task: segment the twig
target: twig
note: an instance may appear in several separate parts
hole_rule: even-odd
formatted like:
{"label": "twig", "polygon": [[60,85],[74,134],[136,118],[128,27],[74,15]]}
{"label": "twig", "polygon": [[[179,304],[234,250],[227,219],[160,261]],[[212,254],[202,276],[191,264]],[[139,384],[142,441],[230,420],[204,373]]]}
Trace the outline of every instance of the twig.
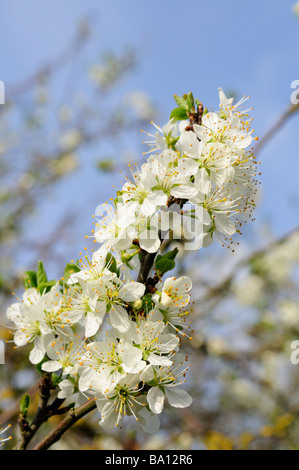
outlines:
{"label": "twig", "polygon": [[79,407],[71,409],[66,417],[59,423],[57,427],[46,436],[40,443],[35,446],[32,450],[46,450],[53,444],[58,441],[63,434],[80,419],[92,411],[96,408],[96,399],[90,399]]}
{"label": "twig", "polygon": [[266,133],[263,137],[259,140],[254,149],[255,154],[256,154],[261,151],[261,150],[271,139],[283,126],[292,115],[297,111],[299,111],[299,104],[295,104],[297,105],[292,105],[287,108],[283,113],[278,120]]}
{"label": "twig", "polygon": [[30,426],[27,420],[27,417],[20,412],[18,421],[21,433],[21,437],[16,447],[16,450],[26,450],[28,445],[39,428],[44,423],[52,416],[64,413],[68,411],[70,407],[60,408],[65,399],[56,398],[49,406],[48,404],[53,386],[50,373],[45,373],[42,378],[39,385],[40,393],[38,407],[34,418]]}
{"label": "twig", "polygon": [[35,73],[28,77],[23,81],[19,83],[7,86],[7,94],[10,98],[15,97],[27,91],[31,87],[35,85],[41,78],[48,77],[55,71],[60,68],[64,66],[66,62],[76,54],[81,48],[84,44],[88,38],[90,34],[88,28],[80,28],[75,36],[65,50],[61,53],[54,59],[49,61],[39,68]]}
{"label": "twig", "polygon": [[141,256],[141,264],[137,279],[137,282],[144,283],[146,282],[148,276],[151,269],[152,269],[157,252],[153,253],[149,253],[145,251],[142,251]]}
{"label": "twig", "polygon": [[265,256],[278,246],[284,243],[292,236],[296,233],[299,233],[299,227],[297,226],[287,233],[278,239],[270,243],[265,247],[255,251],[245,258],[240,260],[239,262],[235,264],[231,273],[219,284],[213,287],[210,287],[206,293],[198,299],[201,302],[209,300],[211,298],[215,299],[215,296],[220,295],[226,294],[229,292],[229,288],[235,276],[237,270],[242,267],[247,265],[252,262],[256,259],[262,256]]}

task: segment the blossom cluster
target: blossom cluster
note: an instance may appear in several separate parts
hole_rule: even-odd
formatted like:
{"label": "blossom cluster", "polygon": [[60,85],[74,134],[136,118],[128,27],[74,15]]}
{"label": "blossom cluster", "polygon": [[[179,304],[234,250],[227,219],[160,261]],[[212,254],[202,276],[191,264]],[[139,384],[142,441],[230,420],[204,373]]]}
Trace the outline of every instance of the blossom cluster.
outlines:
{"label": "blossom cluster", "polygon": [[[37,274],[30,272],[28,285],[21,299],[8,308],[7,315],[14,325],[14,342],[17,347],[32,344],[29,360],[43,371],[55,374],[59,398],[68,399],[76,395],[77,404],[89,397],[95,397],[101,416],[100,424],[105,427],[114,427],[120,424],[125,415],[134,416],[144,430],[154,433],[159,429],[159,415],[163,409],[165,398],[171,406],[181,408],[191,405],[192,397],[180,386],[184,383],[189,360],[180,353],[181,336],[190,337],[190,325],[187,320],[192,282],[187,276],[162,278],[165,273],[174,269],[177,249],[157,255],[162,243],[177,230],[194,242],[191,248],[196,250],[209,245],[215,236],[228,246],[232,243],[232,236],[241,229],[242,222],[250,219],[255,202],[256,182],[256,161],[250,146],[252,142],[251,121],[241,107],[245,99],[236,104],[219,89],[220,105],[218,112],[209,112],[190,94],[176,100],[180,106],[172,113],[170,121],[161,128],[155,125],[157,131],[148,142],[150,155],[141,168],[131,167],[132,181],[127,178],[117,194],[114,204],[98,206],[93,237],[101,246],[89,256],[82,256],[76,263],[69,264],[64,279],[58,282],[48,282],[42,266]],[[150,255],[152,260],[145,275],[144,269]]]}

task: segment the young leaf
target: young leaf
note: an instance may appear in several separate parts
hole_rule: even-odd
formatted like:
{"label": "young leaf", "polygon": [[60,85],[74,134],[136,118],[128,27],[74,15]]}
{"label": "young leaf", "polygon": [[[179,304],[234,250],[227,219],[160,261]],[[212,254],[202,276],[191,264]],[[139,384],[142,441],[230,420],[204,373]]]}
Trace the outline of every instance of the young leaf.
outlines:
{"label": "young leaf", "polygon": [[26,271],[27,278],[23,278],[25,279],[23,280],[25,288],[29,288],[31,287],[36,288],[37,286],[37,275],[35,271]]}
{"label": "young leaf", "polygon": [[56,284],[56,280],[53,280],[49,281],[42,283],[37,286],[37,288],[41,294],[50,291],[52,287]]}
{"label": "young leaf", "polygon": [[38,262],[37,277],[37,286],[39,285],[47,282],[47,276],[42,262],[40,261]]}
{"label": "young leaf", "polygon": [[30,397],[26,392],[21,399],[20,402],[20,411],[22,414],[24,418],[26,418],[30,404]]}
{"label": "young leaf", "polygon": [[187,100],[183,97],[179,97],[179,96],[175,94],[173,95],[174,99],[179,107],[184,109],[187,110],[188,110],[188,104]]}
{"label": "young leaf", "polygon": [[175,261],[170,259],[166,259],[162,257],[159,259],[157,259],[155,265],[157,272],[161,276],[165,274],[165,273],[174,269],[175,265]]}
{"label": "young leaf", "polygon": [[115,258],[110,254],[112,253],[108,253],[106,258],[106,262],[105,265],[110,271],[119,275],[119,271],[117,267],[117,263]]}
{"label": "young leaf", "polygon": [[64,280],[67,282],[71,274],[75,273],[80,271],[80,268],[75,264],[71,263],[67,263],[64,272]]}
{"label": "young leaf", "polygon": [[163,255],[158,255],[156,259],[155,266],[158,274],[162,276],[162,275],[171,270],[174,269],[175,265],[175,258],[179,251],[176,247],[175,249],[168,252]]}
{"label": "young leaf", "polygon": [[181,107],[177,107],[179,108],[174,108],[170,115],[170,119],[172,119],[175,121],[188,119],[187,110]]}
{"label": "young leaf", "polygon": [[189,92],[188,96],[187,94],[187,99],[188,109],[190,112],[193,107],[194,109],[195,103],[194,98],[192,92]]}
{"label": "young leaf", "polygon": [[179,251],[178,248],[174,248],[173,250],[169,251],[162,256],[165,258],[174,260],[177,255]]}

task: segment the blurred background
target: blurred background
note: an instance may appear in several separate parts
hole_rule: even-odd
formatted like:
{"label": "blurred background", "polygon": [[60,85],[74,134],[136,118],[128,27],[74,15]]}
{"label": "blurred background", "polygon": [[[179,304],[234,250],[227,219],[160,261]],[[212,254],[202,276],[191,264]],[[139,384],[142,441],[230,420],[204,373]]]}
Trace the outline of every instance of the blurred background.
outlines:
{"label": "blurred background", "polygon": [[[35,268],[38,260],[43,260],[49,278],[60,278],[67,262],[78,256],[92,227],[92,216],[97,205],[113,196],[123,180],[118,171],[126,174],[129,163],[144,161],[141,129],[151,132],[151,120],[163,126],[174,106],[173,95],[191,92],[208,108],[217,108],[219,102],[217,88],[222,86],[228,96],[250,95],[255,132],[260,138],[255,147],[261,166],[259,201],[254,222],[244,228],[235,253],[214,244],[195,255],[186,252],[180,257],[179,270],[193,279],[192,341],[184,340],[183,348],[192,363],[186,386],[195,399],[192,406],[185,410],[165,409],[159,434],[150,437],[136,429],[134,421],[119,431],[105,432],[97,425],[99,417],[95,412],[68,432],[55,448],[116,449],[299,449],[299,366],[291,363],[291,343],[299,338],[299,216],[298,104],[291,103],[292,83],[298,79],[299,6],[294,0],[279,2],[254,0],[250,2],[190,0],[187,4],[174,0],[144,2],[115,0],[105,2],[97,0],[45,1],[42,8],[37,0],[12,1],[3,3],[0,17],[1,57],[0,78],[5,84],[5,104],[0,106],[0,279],[1,323],[5,323],[5,309],[13,301],[12,292],[22,292],[23,271]],[[38,375],[28,361],[27,348],[16,350],[8,342],[5,365],[0,365],[0,422],[13,424],[11,447],[15,444],[17,432],[16,421],[20,397],[28,389],[35,404]],[[6,327],[0,326],[0,338],[4,341],[11,338]],[[45,433],[56,423],[54,419],[40,430]]]}

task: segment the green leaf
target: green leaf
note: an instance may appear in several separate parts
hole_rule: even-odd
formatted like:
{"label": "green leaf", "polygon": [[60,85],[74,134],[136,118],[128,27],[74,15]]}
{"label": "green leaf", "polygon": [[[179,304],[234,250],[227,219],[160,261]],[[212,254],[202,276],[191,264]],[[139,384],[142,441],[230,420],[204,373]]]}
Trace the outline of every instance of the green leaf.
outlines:
{"label": "green leaf", "polygon": [[64,272],[64,280],[67,282],[71,274],[75,273],[80,271],[80,268],[75,264],[71,263],[67,263]]}
{"label": "green leaf", "polygon": [[174,99],[179,107],[184,109],[187,110],[188,110],[188,103],[187,99],[186,99],[183,97],[179,97],[179,96],[175,94],[173,95]]}
{"label": "green leaf", "polygon": [[179,251],[178,248],[174,248],[173,250],[169,251],[162,256],[165,258],[174,260],[177,255]]}
{"label": "green leaf", "polygon": [[26,392],[21,399],[20,402],[20,411],[22,414],[24,418],[26,418],[30,404],[30,397]]}
{"label": "green leaf", "polygon": [[172,119],[175,121],[188,119],[187,110],[181,107],[177,107],[179,108],[174,108],[170,115],[170,119]]}
{"label": "green leaf", "polygon": [[39,286],[39,285],[47,282],[47,276],[42,262],[40,261],[38,262],[37,277],[37,286]]}
{"label": "green leaf", "polygon": [[119,275],[119,270],[117,267],[117,263],[115,257],[112,257],[114,256],[110,254],[112,253],[108,253],[106,258],[106,262],[105,265],[110,271]]}
{"label": "green leaf", "polygon": [[172,270],[175,266],[175,262],[173,260],[167,259],[163,259],[163,257],[159,260],[157,260],[155,265],[157,272],[161,276],[167,272]]}
{"label": "green leaf", "polygon": [[177,255],[179,250],[176,247],[175,249],[168,252],[163,255],[158,255],[155,262],[155,267],[157,271],[158,275],[162,276],[162,275],[171,270],[174,269],[175,265],[175,258]]}
{"label": "green leaf", "polygon": [[187,101],[188,109],[190,112],[193,107],[194,109],[195,103],[194,98],[192,92],[189,92],[188,96],[187,94]]}
{"label": "green leaf", "polygon": [[46,292],[50,291],[52,287],[56,284],[56,280],[53,280],[49,281],[42,283],[37,286],[37,288],[41,294],[45,292]]}
{"label": "green leaf", "polygon": [[29,288],[31,287],[36,288],[37,286],[37,275],[35,271],[26,271],[27,279],[26,276],[23,280],[25,288]]}

